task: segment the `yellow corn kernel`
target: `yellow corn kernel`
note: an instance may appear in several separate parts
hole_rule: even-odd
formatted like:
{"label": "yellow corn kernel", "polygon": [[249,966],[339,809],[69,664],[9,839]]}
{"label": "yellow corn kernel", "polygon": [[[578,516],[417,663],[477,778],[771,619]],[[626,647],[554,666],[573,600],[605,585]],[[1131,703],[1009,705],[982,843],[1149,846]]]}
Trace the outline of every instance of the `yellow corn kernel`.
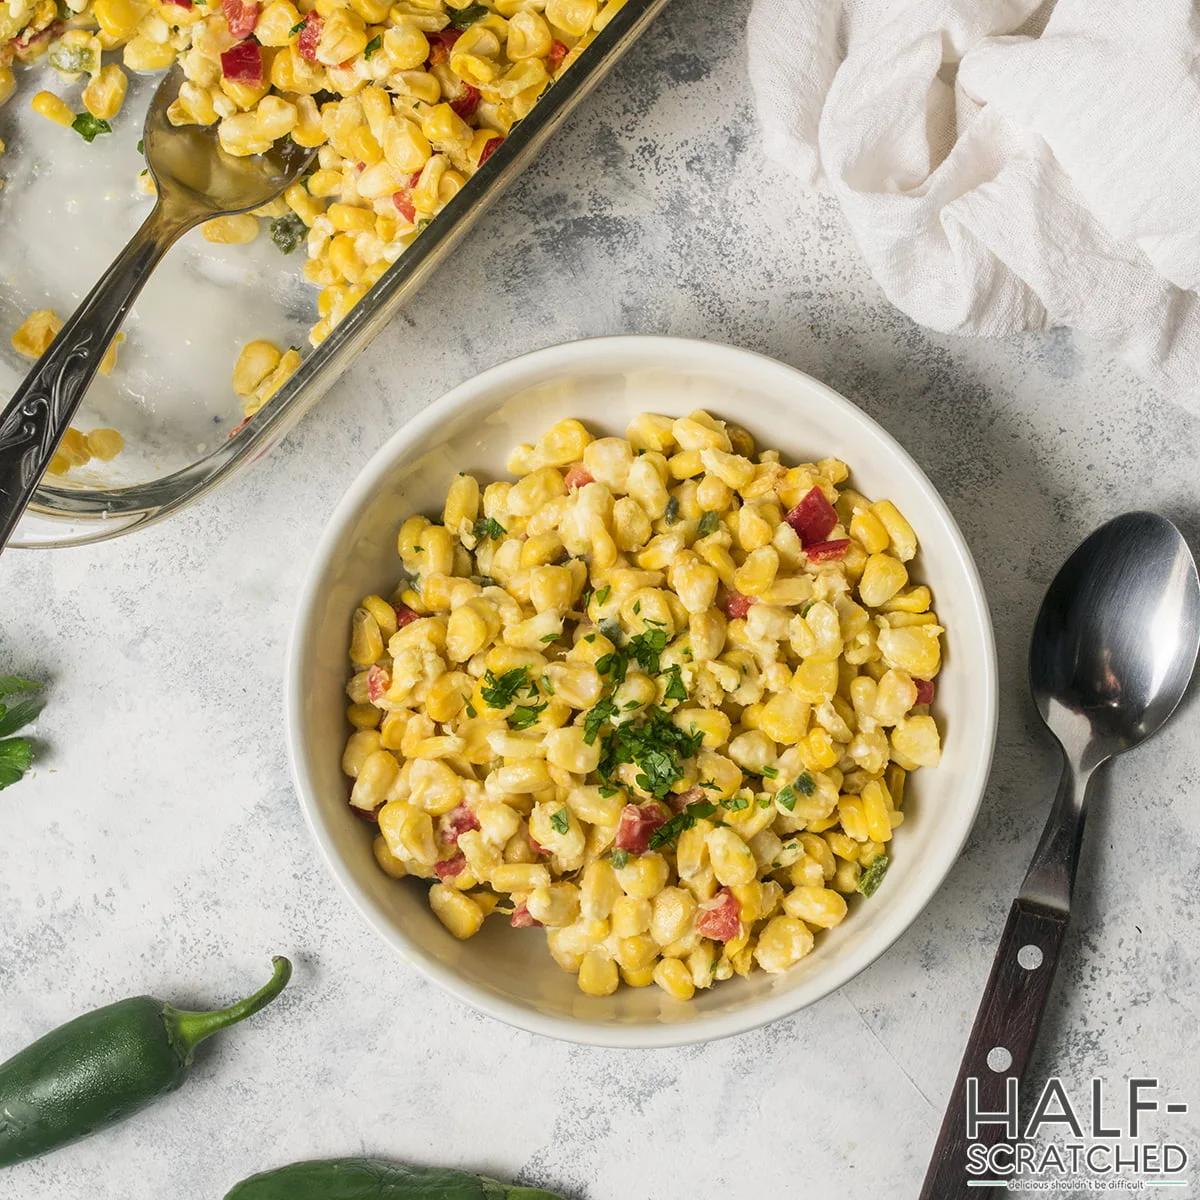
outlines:
{"label": "yellow corn kernel", "polygon": [[841,894],[831,889],[818,886],[801,886],[793,889],[784,900],[783,907],[787,914],[812,926],[823,928],[832,928],[841,922],[847,914],[847,903]]}
{"label": "yellow corn kernel", "polygon": [[57,333],[61,330],[63,322],[53,310],[45,309],[32,312],[11,337],[11,344],[16,351],[26,357],[35,359],[40,357],[49,347]]}
{"label": "yellow corn kernel", "polygon": [[452,671],[440,676],[430,685],[426,694],[425,705],[427,713],[432,720],[441,723],[452,721],[464,708],[471,691],[471,678],[463,672]]}
{"label": "yellow corn kernel", "polygon": [[627,895],[619,895],[612,905],[611,918],[612,932],[622,939],[631,939],[648,932],[653,912],[652,903],[647,899],[640,899]]}
{"label": "yellow corn kernel", "polygon": [[772,918],[759,935],[753,956],[763,970],[769,973],[781,973],[787,970],[812,950],[814,943],[812,932],[803,922],[793,917],[784,915]]}
{"label": "yellow corn kernel", "polygon": [[586,994],[594,996],[607,996],[615,992],[619,984],[618,964],[599,951],[591,950],[583,956],[578,974],[578,987]]}
{"label": "yellow corn kernel", "polygon": [[573,924],[580,916],[580,889],[570,882],[559,882],[535,889],[529,895],[526,902],[530,915],[544,926],[551,928],[558,928]]}
{"label": "yellow corn kernel", "polygon": [[493,869],[490,883],[495,891],[507,893],[517,892],[528,893],[539,887],[549,886],[551,881],[548,868],[540,864],[518,863],[506,863]]}
{"label": "yellow corn kernel", "polygon": [[350,654],[351,661],[360,666],[368,666],[376,662],[383,654],[383,639],[377,620],[365,608],[357,608],[352,618]]}
{"label": "yellow corn kernel", "polygon": [[399,765],[394,755],[388,751],[382,749],[370,754],[360,766],[351,795],[350,802],[354,807],[369,811],[376,809],[385,802],[388,793],[399,773]]}
{"label": "yellow corn kernel", "polygon": [[882,606],[884,613],[900,612],[918,614],[927,612],[931,606],[932,600],[930,589],[923,585],[906,588],[895,595]]}
{"label": "yellow corn kernel", "polygon": [[702,747],[706,749],[716,749],[724,745],[729,739],[731,728],[730,718],[718,709],[682,707],[672,712],[672,723],[685,732],[699,732],[703,734]]}
{"label": "yellow corn kernel", "polygon": [[881,781],[871,780],[862,787],[861,798],[869,839],[876,843],[885,843],[892,838],[891,810],[890,797]]}
{"label": "yellow corn kernel", "polygon": [[216,244],[246,244],[252,242],[258,235],[260,228],[258,219],[248,213],[219,217],[206,222],[202,226],[202,233],[206,241]]}
{"label": "yellow corn kernel", "polygon": [[51,92],[43,90],[35,94],[31,101],[31,107],[33,111],[56,123],[69,128],[76,119],[76,115],[66,102]]}
{"label": "yellow corn kernel", "polygon": [[621,967],[620,972],[621,978],[629,987],[640,988],[648,986],[654,982],[654,966],[649,966],[636,970],[632,970]]}
{"label": "yellow corn kernel", "polygon": [[255,114],[248,112],[244,112],[222,119],[218,126],[218,137],[221,147],[228,153],[238,157],[247,157],[264,153],[270,149],[271,141],[260,134]]}
{"label": "yellow corn kernel", "polygon": [[[879,618],[881,625],[878,635],[877,642],[884,664],[889,668],[905,671],[915,679],[930,680],[939,672],[941,663],[940,636],[943,631],[941,626],[931,623],[896,626],[897,618],[910,614],[894,614],[886,618]],[[923,616],[927,614],[912,614],[912,616]]]}
{"label": "yellow corn kernel", "polygon": [[900,810],[903,804],[907,772],[904,768],[892,762],[885,770],[884,777],[885,784],[891,799],[892,805],[895,810]]}
{"label": "yellow corn kernel", "polygon": [[131,0],[96,0],[91,9],[103,34],[107,36],[113,46],[117,45],[132,36],[147,9],[145,4]]}
{"label": "yellow corn kernel", "polygon": [[759,720],[758,728],[771,740],[786,745],[796,743],[806,732],[809,716],[809,706],[793,691],[788,690],[772,696],[763,707]]}
{"label": "yellow corn kernel", "polygon": [[811,659],[805,659],[795,671],[790,684],[791,691],[803,702],[814,705],[829,699],[835,694],[838,686],[838,665],[836,661],[824,662],[815,662]]}
{"label": "yellow corn kernel", "polygon": [[838,801],[838,811],[842,828],[847,836],[860,843],[869,840],[869,833],[861,796],[853,795],[841,795]]}
{"label": "yellow corn kernel", "polygon": [[630,858],[624,867],[615,868],[618,881],[626,896],[639,900],[650,900],[666,885],[670,869],[664,857],[655,851]]}
{"label": "yellow corn kernel", "polygon": [[858,884],[861,877],[862,869],[858,862],[839,860],[836,872],[831,882],[834,890],[844,895],[854,894],[858,889]]}
{"label": "yellow corn kernel", "polygon": [[372,852],[378,866],[389,876],[397,879],[405,877],[408,873],[404,863],[391,852],[387,845],[386,839],[381,835],[376,835],[372,843]]}
{"label": "yellow corn kernel", "polygon": [[725,886],[744,884],[754,879],[757,873],[757,866],[750,848],[737,833],[727,827],[718,827],[710,831],[706,838],[706,844],[714,873],[719,883]]}
{"label": "yellow corn kernel", "polygon": [[178,52],[170,42],[159,42],[148,36],[139,34],[124,44],[123,61],[126,67],[136,71],[152,71],[165,69],[174,63]]}
{"label": "yellow corn kernel", "polygon": [[836,765],[841,756],[827,730],[818,727],[812,730],[798,745],[801,760],[809,771],[816,772],[825,771]]}
{"label": "yellow corn kernel", "polygon": [[695,989],[690,972],[685,964],[680,959],[670,958],[660,960],[653,969],[653,979],[671,998],[681,1001],[688,1001],[693,997]]}
{"label": "yellow corn kernel", "polygon": [[[249,343],[243,348],[234,367],[233,378],[233,388],[236,394],[243,397],[253,394],[266,377],[278,366],[282,356],[278,348],[268,341],[258,340]],[[249,217],[257,229],[257,220]]]}
{"label": "yellow corn kernel", "polygon": [[734,586],[737,591],[747,595],[760,596],[771,588],[775,580],[779,565],[779,555],[773,546],[767,545],[753,550],[748,555],[743,565],[736,570],[734,576]]}
{"label": "yellow corn kernel", "polygon": [[869,608],[877,608],[891,600],[908,583],[908,572],[900,560],[884,553],[873,553],[868,557],[859,581],[858,589],[861,602]]}
{"label": "yellow corn kernel", "polygon": [[868,509],[856,512],[850,522],[849,529],[851,537],[857,540],[870,555],[880,553],[887,549],[889,542],[888,533],[878,515]]}
{"label": "yellow corn kernel", "polygon": [[372,704],[350,704],[346,710],[346,716],[349,723],[358,730],[370,730],[378,727],[383,716],[382,711]]}
{"label": "yellow corn kernel", "polygon": [[429,903],[436,916],[456,939],[465,940],[477,933],[484,921],[484,912],[474,900],[460,891],[441,883],[436,883],[429,889]]}
{"label": "yellow corn kernel", "polygon": [[704,468],[700,452],[698,449],[680,451],[670,457],[667,463],[669,472],[672,478],[680,481],[690,479],[701,474]]}
{"label": "yellow corn kernel", "polygon": [[357,778],[363,766],[370,757],[381,749],[381,738],[376,730],[358,730],[349,737],[345,746],[341,762],[343,773],[352,778]]}
{"label": "yellow corn kernel", "polygon": [[692,894],[683,888],[667,886],[657,893],[652,902],[652,916],[649,936],[660,946],[667,946],[681,938],[690,930],[697,910],[697,903]]}
{"label": "yellow corn kernel", "polygon": [[358,232],[373,231],[375,226],[375,215],[373,210],[335,202],[328,207],[326,214],[336,230],[344,232]]}
{"label": "yellow corn kernel", "polygon": [[870,510],[879,520],[886,530],[893,550],[897,558],[904,562],[911,560],[915,555],[917,547],[917,540],[913,529],[891,501],[883,500],[871,505]]}
{"label": "yellow corn kernel", "polygon": [[110,461],[116,457],[124,447],[124,440],[121,434],[116,430],[107,428],[101,428],[90,431],[86,436],[87,450],[91,456],[105,462]]}
{"label": "yellow corn kernel", "polygon": [[509,19],[507,32],[506,49],[507,57],[514,62],[530,58],[545,58],[551,51],[553,39],[550,29],[542,15],[530,9],[520,9]]}
{"label": "yellow corn kernel", "polygon": [[925,766],[936,767],[940,761],[941,751],[939,731],[933,717],[927,714],[918,714],[904,719],[892,729],[891,742],[894,755],[907,767]]}
{"label": "yellow corn kernel", "polygon": [[102,67],[100,71],[92,77],[82,93],[82,99],[85,107],[90,114],[99,119],[110,120],[117,115],[122,105],[126,94],[128,83],[127,77],[118,65],[111,63]]}

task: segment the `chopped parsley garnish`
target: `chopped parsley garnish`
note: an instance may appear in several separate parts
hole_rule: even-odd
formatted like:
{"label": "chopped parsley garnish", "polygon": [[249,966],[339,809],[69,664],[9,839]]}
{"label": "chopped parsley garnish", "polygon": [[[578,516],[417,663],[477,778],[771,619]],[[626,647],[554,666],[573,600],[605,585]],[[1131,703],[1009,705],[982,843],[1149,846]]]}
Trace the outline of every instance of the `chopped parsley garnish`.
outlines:
{"label": "chopped parsley garnish", "polygon": [[764,767],[761,773],[762,777],[773,779],[777,778],[778,774],[778,770],[773,767]]}
{"label": "chopped parsley garnish", "polygon": [[[7,706],[0,702],[0,744],[0,790],[18,782],[33,763],[33,747],[27,739],[11,736],[36,719],[45,701],[38,695]],[[16,693],[39,690],[41,684],[15,676],[0,676],[0,698]]]}
{"label": "chopped parsley garnish", "polygon": [[636,724],[632,721],[614,727],[604,736],[598,771],[602,781],[610,784],[620,766],[627,763],[634,765],[638,771],[635,781],[638,788],[659,798],[665,797],[673,784],[684,776],[683,762],[696,754],[703,740],[702,732],[686,733],[674,725],[666,712],[655,706],[647,710],[645,721]]}
{"label": "chopped parsley garnish", "polygon": [[624,681],[628,664],[628,660],[624,654],[619,651],[614,652],[600,656],[595,663],[596,670],[603,675],[610,676],[609,681],[614,687],[619,685]]}
{"label": "chopped parsley garnish", "polygon": [[604,696],[584,717],[585,742],[590,745],[594,743],[601,726],[610,722],[612,717],[616,714],[617,708],[611,696]]}
{"label": "chopped parsley garnish", "polygon": [[144,155],[144,139],[139,139],[136,147],[138,154]]}
{"label": "chopped parsley garnish", "polygon": [[719,525],[719,515],[714,511],[709,510],[702,513],[698,525],[698,534],[702,537],[709,535],[715,532]]}
{"label": "chopped parsley garnish", "polygon": [[616,794],[618,789],[610,784],[602,784],[599,788],[599,793],[602,797],[607,798]]}
{"label": "chopped parsley garnish", "polygon": [[640,615],[641,609],[641,604],[640,600],[634,602],[633,613],[636,615]]}
{"label": "chopped parsley garnish", "polygon": [[664,695],[665,700],[687,701],[688,694],[682,680],[679,665],[670,667],[667,673],[668,680]]}
{"label": "chopped parsley garnish", "polygon": [[529,728],[536,723],[540,715],[547,707],[547,701],[540,704],[517,706],[506,720],[511,730],[518,731]]}
{"label": "chopped parsley garnish", "polygon": [[543,643],[550,643],[556,641],[561,636],[558,634],[552,633],[542,637],[540,640]]}
{"label": "chopped parsley garnish", "polygon": [[679,499],[675,496],[670,496],[667,503],[664,515],[667,525],[675,524],[678,519],[679,509]]}
{"label": "chopped parsley garnish", "polygon": [[720,806],[729,811],[742,811],[749,807],[749,799],[743,796],[737,795],[725,799],[720,802]]}
{"label": "chopped parsley garnish", "polygon": [[297,35],[300,32],[306,27],[307,21],[305,20],[301,20],[290,28],[289,33],[289,37]]}
{"label": "chopped parsley garnish", "polygon": [[487,538],[493,540],[498,540],[504,536],[507,531],[492,517],[477,519],[473,529],[474,536],[478,541]]}
{"label": "chopped parsley garnish", "polygon": [[570,829],[569,816],[568,810],[564,807],[551,815],[550,820],[551,825],[556,832],[564,835],[568,833]]}
{"label": "chopped parsley garnish", "polygon": [[285,255],[293,252],[307,238],[307,227],[302,219],[295,213],[289,213],[272,219],[269,228],[269,236],[278,249]]}
{"label": "chopped parsley garnish", "polygon": [[95,117],[86,111],[76,116],[71,126],[88,144],[92,143],[98,135],[112,133],[112,126],[107,120]]}
{"label": "chopped parsley garnish", "polygon": [[486,703],[492,708],[506,708],[515,700],[518,692],[532,687],[527,678],[527,667],[511,668],[497,677],[489,669],[485,674],[481,694]]}
{"label": "chopped parsley garnish", "polygon": [[380,35],[376,35],[366,45],[363,52],[364,59],[368,60],[381,48],[382,40]]}
{"label": "chopped parsley garnish", "polygon": [[598,626],[600,633],[604,636],[616,646],[620,646],[622,641],[623,635],[620,623],[616,618],[608,617],[600,621]]}
{"label": "chopped parsley garnish", "polygon": [[552,683],[548,675],[543,673],[541,677],[541,684],[543,689],[547,694],[552,696],[556,694]]}
{"label": "chopped parsley garnish", "polygon": [[451,9],[449,13],[450,23],[456,28],[461,30],[487,16],[489,11],[484,5],[474,4],[457,10]]}
{"label": "chopped parsley garnish", "polygon": [[465,709],[469,717],[473,719],[477,717],[478,713],[472,703],[468,700],[465,705]]}
{"label": "chopped parsley garnish", "polygon": [[703,789],[709,790],[720,791],[720,786],[715,781],[709,780],[699,783],[697,786]]}
{"label": "chopped parsley garnish", "polygon": [[629,654],[647,674],[657,674],[661,672],[660,656],[668,641],[666,630],[650,628],[630,639],[628,647]]}
{"label": "chopped parsley garnish", "polygon": [[794,810],[797,799],[793,785],[787,785],[776,793],[775,799],[777,804],[782,808],[789,812],[795,811]]}
{"label": "chopped parsley garnish", "polygon": [[691,805],[682,812],[675,815],[651,834],[649,840],[649,849],[656,849],[663,846],[674,846],[681,833],[694,827],[699,819],[706,818],[717,812],[718,805],[705,801]]}
{"label": "chopped parsley garnish", "polygon": [[860,878],[857,890],[866,897],[870,897],[875,893],[882,882],[889,866],[889,859],[887,855],[881,855],[875,858]]}
{"label": "chopped parsley garnish", "polygon": [[606,604],[611,594],[611,585],[606,584],[594,593],[596,601],[600,606]]}
{"label": "chopped parsley garnish", "polygon": [[800,792],[806,796],[811,796],[814,792],[816,788],[815,782],[808,771],[803,771],[795,781],[795,786]]}
{"label": "chopped parsley garnish", "polygon": [[627,867],[629,856],[629,852],[622,849],[615,849],[611,855],[611,861],[613,868],[619,870]]}
{"label": "chopped parsley garnish", "polygon": [[759,795],[756,802],[759,808],[764,810],[770,807],[773,799],[766,793]]}

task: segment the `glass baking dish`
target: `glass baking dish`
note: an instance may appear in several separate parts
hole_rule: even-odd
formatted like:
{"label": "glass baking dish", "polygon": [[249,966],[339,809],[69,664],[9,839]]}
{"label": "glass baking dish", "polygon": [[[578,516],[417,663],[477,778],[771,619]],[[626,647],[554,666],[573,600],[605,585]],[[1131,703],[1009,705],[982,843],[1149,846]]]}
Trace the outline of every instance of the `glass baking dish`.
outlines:
{"label": "glass baking dish", "polygon": [[[308,347],[307,330],[316,318],[316,292],[300,273],[302,251],[284,258],[264,235],[248,246],[211,246],[195,231],[171,251],[130,315],[115,372],[94,382],[74,423],[82,430],[110,426],[124,434],[127,448],[110,463],[93,462],[41,486],[9,545],[55,547],[105,540],[169,516],[266,452],[308,411],[450,251],[491,200],[533,159],[541,145],[651,21],[667,0],[629,0],[488,160],[319,347]],[[0,400],[7,400],[30,365],[9,347],[9,336],[31,311],[52,306],[62,318],[69,314],[144,217],[151,201],[129,186],[139,164],[140,120],[123,120],[114,133],[85,146],[69,129],[49,147],[52,132],[43,118],[29,114],[26,89],[0,112],[0,137],[7,145],[0,167],[5,179],[0,198]],[[302,364],[280,391],[238,430],[240,403],[228,382],[238,349],[253,337],[306,348]],[[133,78],[124,112],[143,112],[158,78]]]}

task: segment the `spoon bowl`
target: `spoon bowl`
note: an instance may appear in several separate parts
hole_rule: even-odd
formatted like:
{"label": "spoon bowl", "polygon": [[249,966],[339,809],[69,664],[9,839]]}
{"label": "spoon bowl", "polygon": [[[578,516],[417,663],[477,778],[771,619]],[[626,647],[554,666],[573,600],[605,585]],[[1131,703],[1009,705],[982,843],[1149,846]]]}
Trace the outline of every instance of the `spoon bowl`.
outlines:
{"label": "spoon bowl", "polygon": [[1047,593],[1037,619],[1031,643],[1029,669],[1031,692],[1044,721],[1075,761],[1087,768],[1141,743],[1165,723],[1185,692],[1200,645],[1200,586],[1196,566],[1182,535],[1170,521],[1151,512],[1133,512],[1115,518],[1089,536],[1064,564]]}

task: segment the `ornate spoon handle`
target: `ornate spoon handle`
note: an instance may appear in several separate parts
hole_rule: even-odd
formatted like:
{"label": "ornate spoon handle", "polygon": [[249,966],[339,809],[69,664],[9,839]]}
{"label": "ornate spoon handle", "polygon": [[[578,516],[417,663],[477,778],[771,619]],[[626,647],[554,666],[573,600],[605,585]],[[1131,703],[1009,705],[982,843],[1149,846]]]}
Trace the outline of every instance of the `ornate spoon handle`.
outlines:
{"label": "ornate spoon handle", "polygon": [[208,211],[159,202],[127,245],[69,319],[0,415],[0,550],[8,541],[49,463],[107,349],[155,266],[178,237],[209,215]]}

